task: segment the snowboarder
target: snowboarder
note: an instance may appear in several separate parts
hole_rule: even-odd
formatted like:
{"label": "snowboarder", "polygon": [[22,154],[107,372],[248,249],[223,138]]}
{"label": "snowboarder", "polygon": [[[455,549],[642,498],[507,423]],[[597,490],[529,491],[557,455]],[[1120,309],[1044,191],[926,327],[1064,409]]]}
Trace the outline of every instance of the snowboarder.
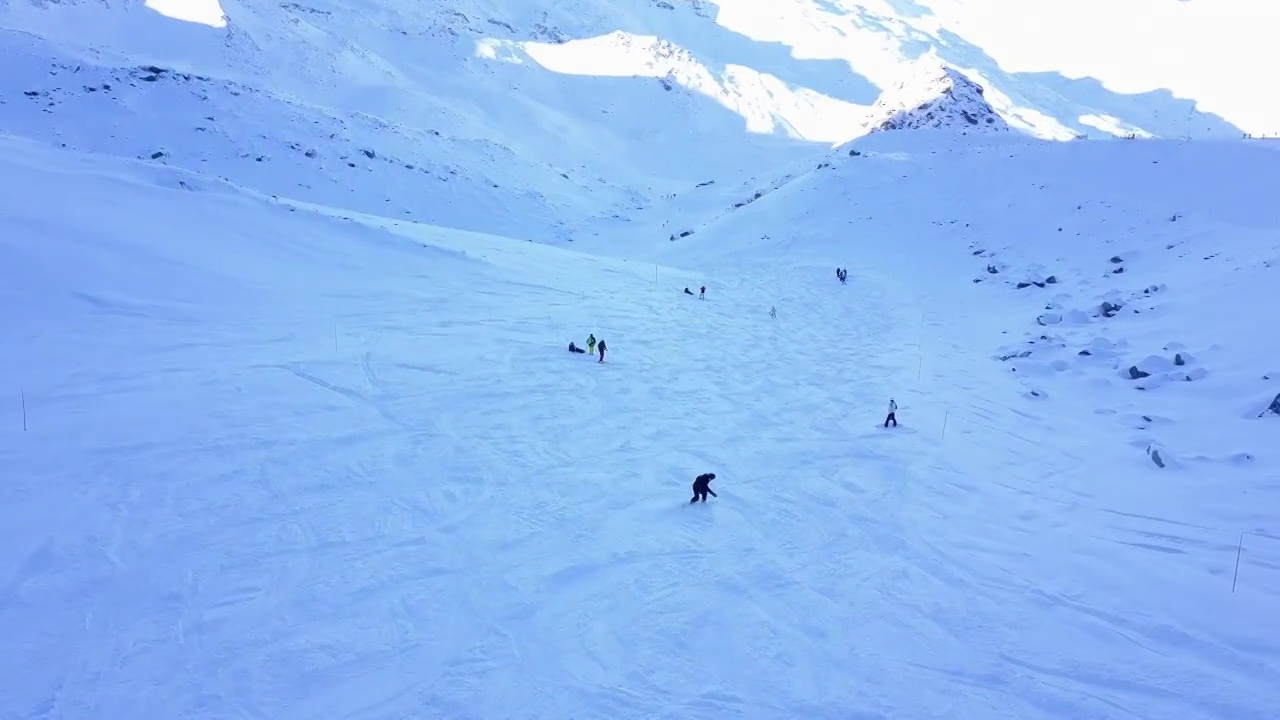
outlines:
{"label": "snowboarder", "polygon": [[884,423],[884,428],[889,428],[891,421],[895,428],[898,424],[896,418],[896,414],[897,406],[895,400],[891,397],[889,405],[889,411]]}
{"label": "snowboarder", "polygon": [[707,495],[718,497],[716,493],[709,488],[709,482],[717,477],[714,473],[707,473],[696,477],[692,486],[694,495],[690,502],[692,504],[700,500],[705,504]]}
{"label": "snowboarder", "polygon": [[598,343],[599,357],[599,361],[597,362],[604,363],[605,353],[607,348],[604,340],[602,338]]}
{"label": "snowboarder", "polygon": [[572,353],[585,354],[585,351],[581,348],[577,347],[575,343],[572,340],[569,344],[568,350]]}
{"label": "snowboarder", "polygon": [[593,333],[588,336],[587,342],[587,352],[590,354],[595,354],[596,339]]}
{"label": "snowboarder", "polygon": [[704,284],[700,289],[699,299],[705,299],[705,296],[706,288]]}

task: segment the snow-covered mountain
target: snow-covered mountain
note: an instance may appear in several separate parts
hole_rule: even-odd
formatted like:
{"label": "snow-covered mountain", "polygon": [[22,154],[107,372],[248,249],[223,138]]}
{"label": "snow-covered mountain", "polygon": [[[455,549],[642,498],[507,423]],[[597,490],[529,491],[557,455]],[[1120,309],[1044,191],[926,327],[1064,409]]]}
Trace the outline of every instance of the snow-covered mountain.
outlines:
{"label": "snow-covered mountain", "polygon": [[[1274,58],[1272,3],[1058,2],[987,4],[947,0],[455,2],[0,1],[0,313],[7,333],[0,360],[0,718],[616,718],[1087,718],[1269,719],[1280,704],[1280,462],[1276,274],[1280,261],[1280,152],[1267,135],[1280,109],[1243,76]],[[718,496],[691,507],[690,482],[706,471]],[[608,344],[598,357],[567,351],[591,335]]]}
{"label": "snow-covered mountain", "polygon": [[[1080,43],[1070,57],[1048,40],[1039,60],[1007,45],[997,23],[951,2],[778,3],[636,0],[533,4],[496,0],[436,5],[385,0],[221,3],[217,0],[42,3],[8,0],[0,4],[0,47],[6,57],[0,130],[99,153],[135,157],[222,177],[263,192],[456,227],[561,242],[628,231],[641,212],[712,177],[767,177],[851,137],[912,62],[929,55],[983,86],[988,103],[1017,130],[1064,139],[1079,134],[1194,136],[1280,133],[1273,107],[1237,81],[1244,66],[1235,55],[1183,37],[1194,28],[1207,32],[1229,17],[1235,34],[1248,12],[1207,10],[1196,4],[1168,3],[1142,11],[1141,59],[1094,69],[1099,42]],[[1034,20],[1068,26],[1080,5],[1062,2],[1038,9]],[[1213,77],[1182,88],[1190,73],[1169,74],[1166,50]],[[519,210],[520,226],[500,225],[498,208]],[[1211,111],[1184,97],[1188,91],[1214,98]],[[1010,71],[1029,62],[1035,72]]]}

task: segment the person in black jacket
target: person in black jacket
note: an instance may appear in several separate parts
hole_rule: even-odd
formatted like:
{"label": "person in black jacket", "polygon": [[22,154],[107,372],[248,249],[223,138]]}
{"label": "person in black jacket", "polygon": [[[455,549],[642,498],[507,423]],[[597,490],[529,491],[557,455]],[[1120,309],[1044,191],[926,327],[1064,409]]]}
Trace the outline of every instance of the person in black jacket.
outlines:
{"label": "person in black jacket", "polygon": [[709,482],[717,477],[714,473],[708,473],[697,476],[693,484],[694,497],[690,500],[690,504],[697,502],[700,498],[704,504],[708,494],[715,497],[719,496],[709,488]]}

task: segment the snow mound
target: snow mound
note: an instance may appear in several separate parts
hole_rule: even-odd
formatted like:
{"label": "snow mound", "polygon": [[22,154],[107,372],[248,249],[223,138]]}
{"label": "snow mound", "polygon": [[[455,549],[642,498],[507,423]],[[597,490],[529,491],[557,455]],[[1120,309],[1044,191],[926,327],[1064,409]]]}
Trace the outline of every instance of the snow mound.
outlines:
{"label": "snow mound", "polygon": [[960,72],[934,59],[925,59],[909,67],[902,80],[884,92],[872,107],[861,128],[867,133],[890,130],[905,130],[934,128],[1006,132],[1011,129],[1009,125],[986,100],[983,87]]}

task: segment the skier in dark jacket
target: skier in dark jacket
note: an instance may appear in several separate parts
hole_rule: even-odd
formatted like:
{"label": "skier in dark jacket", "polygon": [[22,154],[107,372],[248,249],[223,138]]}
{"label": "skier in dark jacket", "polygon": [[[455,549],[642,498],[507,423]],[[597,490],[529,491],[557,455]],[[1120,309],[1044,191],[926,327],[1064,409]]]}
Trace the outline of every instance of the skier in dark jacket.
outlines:
{"label": "skier in dark jacket", "polygon": [[704,504],[708,494],[715,497],[719,496],[709,488],[709,482],[717,477],[714,473],[708,473],[697,476],[693,484],[694,497],[690,500],[690,504],[697,502],[700,499]]}
{"label": "skier in dark jacket", "polygon": [[597,362],[603,363],[607,346],[602,338],[597,345],[599,354],[599,361]]}

